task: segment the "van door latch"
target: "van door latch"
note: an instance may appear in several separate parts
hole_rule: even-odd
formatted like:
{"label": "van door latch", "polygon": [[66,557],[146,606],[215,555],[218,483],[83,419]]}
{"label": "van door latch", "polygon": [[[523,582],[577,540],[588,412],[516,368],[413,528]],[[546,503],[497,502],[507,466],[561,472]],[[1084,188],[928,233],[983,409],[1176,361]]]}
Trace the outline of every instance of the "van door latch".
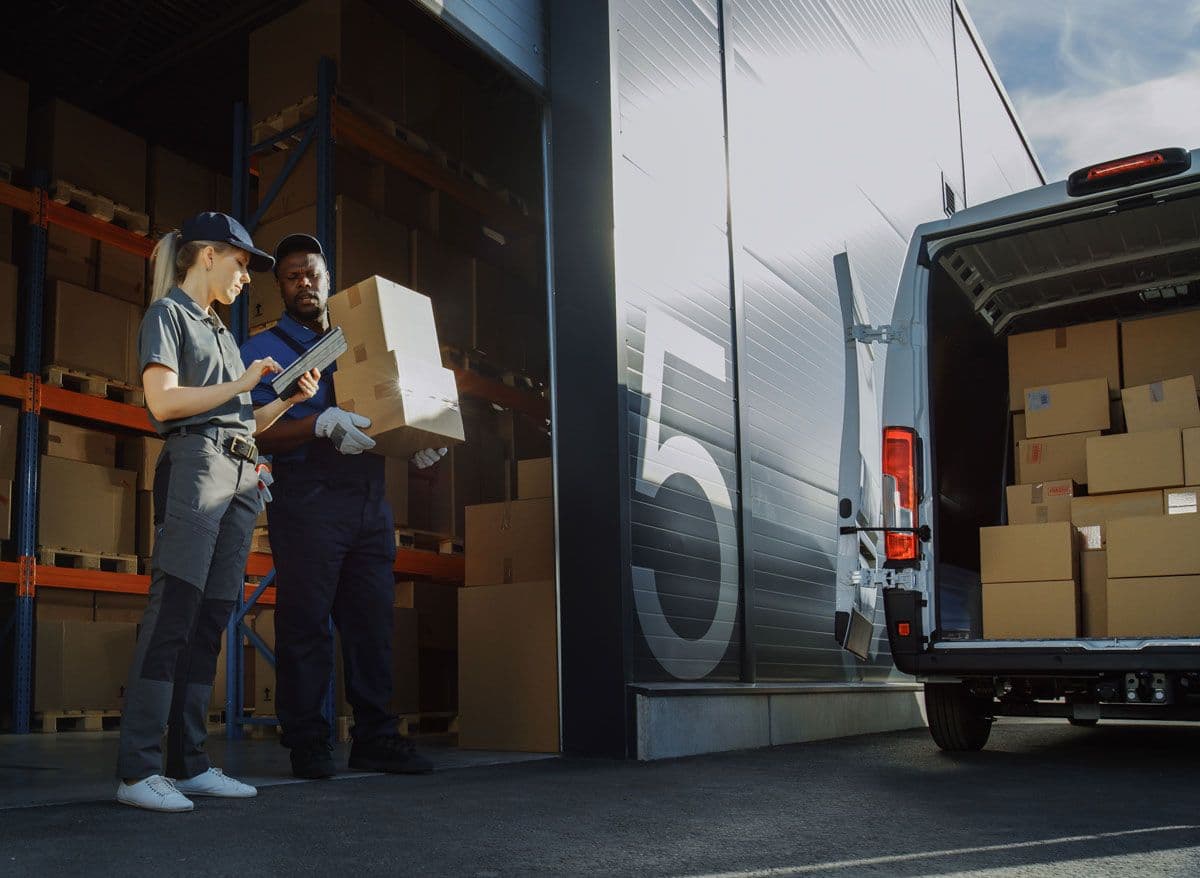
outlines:
{"label": "van door latch", "polygon": [[904,339],[903,332],[899,329],[891,325],[872,326],[868,324],[855,324],[850,327],[850,338],[860,343],[867,344],[876,343],[880,344],[903,343]]}

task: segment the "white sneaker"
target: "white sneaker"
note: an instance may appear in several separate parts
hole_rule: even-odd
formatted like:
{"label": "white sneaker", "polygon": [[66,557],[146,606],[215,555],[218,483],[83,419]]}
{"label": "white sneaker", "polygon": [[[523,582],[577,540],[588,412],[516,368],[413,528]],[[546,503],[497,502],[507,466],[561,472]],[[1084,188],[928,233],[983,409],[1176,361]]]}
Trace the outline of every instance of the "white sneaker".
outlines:
{"label": "white sneaker", "polygon": [[231,798],[246,798],[255,797],[257,793],[256,788],[225,775],[220,768],[211,767],[206,772],[189,779],[172,781],[178,790],[189,795]]}
{"label": "white sneaker", "polygon": [[154,775],[134,784],[121,783],[117,791],[116,800],[120,803],[148,810],[164,812],[181,812],[194,810],[193,802],[180,793],[170,780],[160,775]]}

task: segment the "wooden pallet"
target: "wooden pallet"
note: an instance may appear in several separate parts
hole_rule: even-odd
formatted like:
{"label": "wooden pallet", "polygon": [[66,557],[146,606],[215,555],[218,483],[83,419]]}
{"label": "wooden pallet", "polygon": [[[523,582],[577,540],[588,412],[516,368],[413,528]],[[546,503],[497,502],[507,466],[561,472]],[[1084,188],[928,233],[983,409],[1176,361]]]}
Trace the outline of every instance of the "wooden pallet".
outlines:
{"label": "wooden pallet", "polygon": [[[291,128],[315,115],[317,96],[311,95],[298,102],[283,109],[252,127],[252,143],[258,144],[270,137]],[[302,135],[298,134],[287,140],[275,143],[276,148],[287,149],[300,141]]]}
{"label": "wooden pallet", "polygon": [[93,217],[120,227],[140,236],[148,236],[150,227],[148,215],[144,212],[135,210],[110,198],[90,191],[63,180],[56,180],[51,184],[50,192],[52,200],[58,203],[72,207]]}
{"label": "wooden pallet", "polygon": [[136,555],[91,552],[72,548],[39,546],[37,550],[38,564],[49,566],[133,574],[138,573],[139,560]]}
{"label": "wooden pallet", "polygon": [[253,531],[251,545],[251,553],[271,554],[272,552],[269,540],[269,533],[267,527],[255,527]]}
{"label": "wooden pallet", "polygon": [[35,714],[35,722],[40,725],[42,733],[81,732],[97,732],[114,730],[120,728],[121,712],[114,710],[61,710],[57,711],[46,711]]}
{"label": "wooden pallet", "polygon": [[442,554],[459,554],[463,552],[463,543],[462,539],[443,534],[411,529],[398,526],[395,530],[395,543],[397,548],[402,548],[432,551]]}
{"label": "wooden pallet", "polygon": [[64,389],[93,396],[112,400],[143,408],[145,404],[144,392],[142,388],[105,376],[69,367],[52,365],[47,367],[45,381],[50,384]]}
{"label": "wooden pallet", "polygon": [[405,714],[399,717],[399,732],[403,735],[457,734],[459,730],[459,715],[455,712],[430,712],[426,713]]}

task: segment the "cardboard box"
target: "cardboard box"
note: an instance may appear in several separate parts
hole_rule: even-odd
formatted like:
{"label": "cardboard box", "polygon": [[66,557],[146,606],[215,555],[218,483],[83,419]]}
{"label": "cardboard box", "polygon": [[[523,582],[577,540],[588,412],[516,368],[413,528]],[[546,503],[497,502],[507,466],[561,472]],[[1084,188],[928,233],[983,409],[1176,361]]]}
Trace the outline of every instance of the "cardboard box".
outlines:
{"label": "cardboard box", "polygon": [[152,146],[149,153],[150,171],[150,214],[156,233],[162,234],[171,229],[179,229],[185,220],[202,211],[227,209],[218,196],[218,173],[161,146]]}
{"label": "cardboard box", "polygon": [[1163,512],[1169,515],[1194,513],[1200,511],[1200,504],[1198,500],[1200,496],[1200,487],[1191,486],[1180,488],[1168,489],[1163,492]]}
{"label": "cardboard box", "polygon": [[334,382],[339,407],[365,415],[373,422],[366,432],[377,441],[377,453],[404,458],[423,448],[448,446],[464,440],[463,425],[454,373],[442,367],[437,335],[432,328],[432,305],[427,297],[377,276],[350,288],[330,299],[331,321],[344,329],[350,349],[338,359]]}
{"label": "cardboard box", "polygon": [[0,117],[6,121],[0,129],[0,162],[17,169],[26,168],[26,152],[28,105],[28,86],[26,82],[4,73],[0,73]]}
{"label": "cardboard box", "polygon": [[138,476],[137,486],[139,491],[152,491],[154,487],[154,477],[158,461],[165,443],[162,439],[150,436],[124,437],[119,446],[120,456],[119,461],[122,468],[136,472]]}
{"label": "cardboard box", "polygon": [[1200,428],[1190,428],[1182,431],[1182,440],[1185,472],[1184,483],[1188,485],[1200,484]]}
{"label": "cardboard box", "polygon": [[46,274],[47,280],[57,280],[92,289],[97,279],[97,270],[99,246],[95,240],[82,234],[51,224],[47,231]]}
{"label": "cardboard box", "polygon": [[1008,351],[1010,405],[1012,410],[1020,410],[1024,405],[1025,389],[1047,384],[1058,384],[1096,378],[1105,378],[1110,395],[1118,395],[1121,384],[1117,322],[1110,320],[1008,336]]}
{"label": "cardboard box", "polygon": [[44,453],[50,456],[79,461],[105,467],[113,467],[116,462],[116,436],[110,433],[49,420],[46,427]]}
{"label": "cardboard box", "polygon": [[142,307],[146,306],[148,260],[136,254],[129,253],[112,245],[101,242],[99,248],[97,290],[107,295]]}
{"label": "cardboard box", "polygon": [[1103,550],[1089,550],[1080,552],[1080,597],[1081,609],[1080,618],[1082,634],[1089,637],[1106,637],[1107,625],[1107,553]]}
{"label": "cardboard box", "polygon": [[1105,527],[1109,521],[1119,518],[1160,515],[1163,511],[1161,494],[1157,490],[1071,498],[1071,522],[1081,534],[1084,548],[1094,550],[1103,548],[1105,544]]}
{"label": "cardboard box", "polygon": [[1188,575],[1200,574],[1200,513],[1151,516],[1111,520],[1107,526],[1108,575],[1112,579],[1138,577]]}
{"label": "cardboard box", "polygon": [[533,582],[460,590],[459,633],[459,745],[464,748],[557,753],[559,746],[557,619],[554,581]]}
{"label": "cardboard box", "polygon": [[444,649],[453,650],[457,648],[457,636],[458,590],[455,586],[432,582],[403,581],[396,583],[394,594],[394,608],[414,610],[418,616],[417,638],[421,649]]}
{"label": "cardboard box", "polygon": [[[383,166],[350,149],[338,146],[334,153],[337,193],[376,211],[384,211],[384,173]],[[317,203],[316,148],[309,148],[283,183],[259,223],[268,223],[310,207]],[[260,160],[258,190],[260,199],[269,191],[281,174],[286,163],[292,154],[291,149],[265,154]]]}
{"label": "cardboard box", "polygon": [[336,62],[338,92],[391,119],[404,122],[404,44],[402,31],[363,0],[310,0],[252,32],[249,38],[249,106],[251,122],[257,123],[315,93],[318,61],[324,55]]}
{"label": "cardboard box", "polygon": [[1067,479],[1036,484],[1007,486],[1006,492],[1009,525],[1028,524],[1040,524],[1062,521],[1071,521],[1071,503],[1076,491],[1075,484]]}
{"label": "cardboard box", "polygon": [[432,301],[440,343],[465,350],[473,347],[474,337],[475,261],[469,254],[459,251],[426,232],[415,229],[412,233],[412,285],[415,290],[429,297]]}
{"label": "cardboard box", "polygon": [[1105,378],[1027,388],[1024,392],[1025,428],[1029,439],[1107,429],[1111,426],[1108,390]]}
{"label": "cardboard box", "polygon": [[530,499],[552,497],[552,458],[540,458],[533,460],[524,460],[518,461],[518,499]]}
{"label": "cardboard box", "polygon": [[38,544],[43,546],[99,553],[134,554],[136,545],[135,534],[136,473],[55,457],[41,456]]}
{"label": "cardboard box", "polygon": [[[277,709],[276,670],[261,651],[254,649],[253,653],[254,669],[254,691],[253,702],[256,713],[264,715],[275,715]],[[254,620],[253,629],[274,651],[276,638],[273,609],[265,608],[259,610]]]}
{"label": "cardboard box", "polygon": [[553,501],[549,498],[471,506],[466,509],[466,531],[465,586],[480,586],[539,581],[555,578]]}
{"label": "cardboard box", "polygon": [[148,603],[147,595],[122,594],[100,591],[95,593],[95,621],[100,622],[117,622],[138,625],[142,622]]}
{"label": "cardboard box", "polygon": [[1139,386],[1190,374],[1200,387],[1200,346],[1195,342],[1200,336],[1200,310],[1189,310],[1143,319],[1122,321],[1121,329],[1124,386]]}
{"label": "cardboard box", "polygon": [[1089,494],[1104,494],[1180,486],[1185,484],[1182,445],[1179,429],[1088,438],[1086,445],[1087,474]]}
{"label": "cardboard box", "polygon": [[9,479],[0,479],[0,540],[11,539],[14,502],[13,480]]}
{"label": "cardboard box", "polygon": [[[1044,523],[980,528],[981,564],[981,577],[984,583],[1051,581],[1077,579],[1077,555],[1075,534],[1069,522]],[[468,577],[470,569],[470,557],[468,552]]]}
{"label": "cardboard box", "polygon": [[7,479],[15,479],[16,459],[18,441],[19,417],[20,413],[17,407],[0,400],[0,478]]}
{"label": "cardboard box", "polygon": [[144,139],[63,101],[55,99],[36,111],[31,120],[34,130],[32,142],[31,166],[47,169],[52,179],[65,180],[80,188],[105,196],[136,211],[146,211],[147,146]]}
{"label": "cardboard box", "polygon": [[1200,427],[1200,405],[1197,400],[1196,384],[1191,375],[1124,389],[1122,393],[1123,407],[1128,431],[1132,433],[1177,428]]}
{"label": "cardboard box", "polygon": [[44,621],[38,619],[35,664],[36,669],[34,711],[91,710],[116,710],[121,708],[125,686],[134,654],[136,625],[118,622]]}
{"label": "cardboard box", "polygon": [[37,623],[69,621],[92,622],[95,618],[95,592],[83,590],[41,587],[37,593],[34,607]]}
{"label": "cardboard box", "polygon": [[1112,637],[1200,637],[1200,576],[1165,576],[1130,578],[1109,578],[1107,590],[1107,636]]}
{"label": "cardboard box", "polygon": [[48,336],[46,351],[46,363],[92,373],[140,386],[137,353],[137,338],[143,310],[132,304],[121,302],[87,289],[59,281],[55,285],[49,299]]}
{"label": "cardboard box", "polygon": [[1078,636],[1079,607],[1076,582],[1072,580],[988,583],[982,584],[983,624],[983,637],[988,640],[1009,639],[1045,639],[1074,638]]}
{"label": "cardboard box", "polygon": [[[332,289],[343,290],[376,275],[405,282],[411,275],[409,230],[367,206],[339,195],[336,200],[336,234],[337,246]],[[251,326],[257,326],[278,319],[283,309],[277,283],[273,275],[268,273],[253,273],[249,301]],[[255,232],[255,240],[270,252],[285,235],[297,232],[316,234],[316,207],[309,207],[260,226]]]}
{"label": "cardboard box", "polygon": [[1097,431],[1019,441],[1016,463],[1017,482],[1024,484],[1063,480],[1070,480],[1080,485],[1087,483],[1086,443],[1089,438],[1100,436]]}
{"label": "cardboard box", "polygon": [[16,266],[0,261],[0,354],[12,357],[16,354],[18,311],[19,277]]}

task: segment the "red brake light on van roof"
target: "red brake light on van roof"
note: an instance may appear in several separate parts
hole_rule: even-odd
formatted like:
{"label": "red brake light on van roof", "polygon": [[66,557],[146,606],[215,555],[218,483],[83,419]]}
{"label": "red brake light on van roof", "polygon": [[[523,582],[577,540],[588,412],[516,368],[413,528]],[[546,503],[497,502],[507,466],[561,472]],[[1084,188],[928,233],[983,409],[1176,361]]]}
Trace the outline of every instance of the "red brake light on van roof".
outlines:
{"label": "red brake light on van roof", "polygon": [[886,427],[883,432],[883,474],[893,481],[884,489],[894,491],[890,498],[885,498],[885,551],[888,561],[915,562],[919,557],[917,530],[919,526],[917,460],[917,438],[914,429],[905,427]]}
{"label": "red brake light on van roof", "polygon": [[1168,148],[1124,157],[1077,170],[1070,175],[1067,182],[1068,194],[1074,196],[1082,195],[1172,175],[1186,171],[1191,168],[1191,155],[1186,149]]}

